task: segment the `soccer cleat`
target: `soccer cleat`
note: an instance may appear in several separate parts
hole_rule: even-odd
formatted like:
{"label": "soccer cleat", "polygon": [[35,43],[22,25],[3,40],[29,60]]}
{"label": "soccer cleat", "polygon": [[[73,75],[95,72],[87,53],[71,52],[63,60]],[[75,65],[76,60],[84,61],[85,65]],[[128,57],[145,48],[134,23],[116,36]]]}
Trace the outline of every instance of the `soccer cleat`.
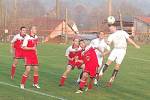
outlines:
{"label": "soccer cleat", "polygon": [[83,93],[83,91],[82,90],[78,90],[74,93],[80,94],[78,93]]}
{"label": "soccer cleat", "polygon": [[96,78],[94,81],[94,85],[98,87],[98,82]]}
{"label": "soccer cleat", "polygon": [[11,80],[14,80],[14,76],[11,76]]}
{"label": "soccer cleat", "polygon": [[112,82],[107,82],[106,85],[106,87],[110,87],[108,88],[112,87]]}
{"label": "soccer cleat", "polygon": [[37,84],[33,84],[34,87],[38,89],[41,87]]}
{"label": "soccer cleat", "polygon": [[88,87],[84,90],[87,91],[89,90]]}
{"label": "soccer cleat", "polygon": [[24,89],[24,84],[20,84],[20,88],[23,89]]}

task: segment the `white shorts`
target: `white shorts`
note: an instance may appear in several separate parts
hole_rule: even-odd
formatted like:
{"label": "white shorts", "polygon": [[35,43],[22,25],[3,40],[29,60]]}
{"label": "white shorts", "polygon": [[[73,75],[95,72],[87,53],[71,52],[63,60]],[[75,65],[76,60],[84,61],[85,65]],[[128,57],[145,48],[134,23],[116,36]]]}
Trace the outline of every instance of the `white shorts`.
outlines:
{"label": "white shorts", "polygon": [[116,61],[117,64],[121,64],[124,58],[126,53],[126,49],[120,49],[114,48],[110,54],[108,58],[108,60],[115,61]]}
{"label": "white shorts", "polygon": [[103,57],[99,56],[97,56],[99,67],[102,67],[103,61]]}

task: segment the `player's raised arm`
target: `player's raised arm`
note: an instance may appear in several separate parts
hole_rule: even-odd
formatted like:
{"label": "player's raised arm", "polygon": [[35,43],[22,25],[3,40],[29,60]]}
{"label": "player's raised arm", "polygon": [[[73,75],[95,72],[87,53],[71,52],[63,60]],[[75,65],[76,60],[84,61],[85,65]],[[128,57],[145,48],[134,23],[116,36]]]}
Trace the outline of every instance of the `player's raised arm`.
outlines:
{"label": "player's raised arm", "polygon": [[129,42],[134,46],[137,48],[140,48],[140,46],[135,43],[131,38],[126,39],[129,41],[127,42]]}

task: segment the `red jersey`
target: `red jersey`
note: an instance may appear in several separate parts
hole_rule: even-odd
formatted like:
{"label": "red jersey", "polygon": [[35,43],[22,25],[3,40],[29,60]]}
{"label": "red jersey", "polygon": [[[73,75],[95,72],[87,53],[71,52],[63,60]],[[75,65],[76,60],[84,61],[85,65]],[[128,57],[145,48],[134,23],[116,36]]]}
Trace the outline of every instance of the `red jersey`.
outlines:
{"label": "red jersey", "polygon": [[[37,54],[36,50],[24,50],[25,54],[25,61],[26,65],[38,65],[38,61]],[[24,40],[22,46],[23,47],[35,47],[36,48],[38,40],[38,38],[35,34],[34,36],[27,35]]]}
{"label": "red jersey", "polygon": [[83,62],[84,60],[85,67],[84,71],[90,74],[91,77],[95,77],[97,68],[99,67],[98,62],[98,60],[96,54],[95,49],[91,48],[93,47],[87,46],[89,47],[86,47],[85,51],[82,52]]}
{"label": "red jersey", "polygon": [[68,63],[68,65],[71,65],[73,67],[78,66],[76,67],[80,67],[82,64],[83,63],[77,62],[76,61],[77,58],[78,60],[82,59],[81,52],[82,54],[81,49],[80,47],[76,48],[73,48],[73,46],[71,46],[67,48],[66,53],[65,55],[69,57],[69,58],[73,58],[73,60],[69,60]]}
{"label": "red jersey", "polygon": [[24,39],[26,35],[16,34],[18,35],[15,35],[11,42],[12,43],[13,43],[14,48],[17,49],[22,49],[21,46],[22,48],[22,44]]}

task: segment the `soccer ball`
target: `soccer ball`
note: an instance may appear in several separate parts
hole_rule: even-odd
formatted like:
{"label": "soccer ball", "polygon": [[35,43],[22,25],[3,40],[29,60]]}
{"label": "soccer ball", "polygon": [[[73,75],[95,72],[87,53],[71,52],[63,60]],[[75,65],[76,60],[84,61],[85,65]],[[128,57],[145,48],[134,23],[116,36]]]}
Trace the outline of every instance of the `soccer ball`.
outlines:
{"label": "soccer ball", "polygon": [[107,19],[108,24],[114,24],[115,23],[115,19],[114,16],[109,16]]}

